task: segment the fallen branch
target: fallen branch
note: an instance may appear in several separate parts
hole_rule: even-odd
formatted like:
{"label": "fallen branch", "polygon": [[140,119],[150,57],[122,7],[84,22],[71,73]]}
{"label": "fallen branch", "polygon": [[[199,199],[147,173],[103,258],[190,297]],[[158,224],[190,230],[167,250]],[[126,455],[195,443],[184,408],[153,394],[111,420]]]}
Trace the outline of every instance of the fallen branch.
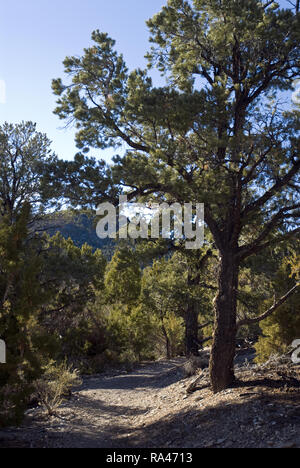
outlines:
{"label": "fallen branch", "polygon": [[[202,372],[191,384],[187,387],[186,392],[188,394],[192,393],[198,390],[198,386],[197,386],[200,381],[204,376],[205,378],[205,373]],[[208,387],[211,385],[209,384],[206,386]],[[205,386],[204,386],[200,388],[205,388]]]}

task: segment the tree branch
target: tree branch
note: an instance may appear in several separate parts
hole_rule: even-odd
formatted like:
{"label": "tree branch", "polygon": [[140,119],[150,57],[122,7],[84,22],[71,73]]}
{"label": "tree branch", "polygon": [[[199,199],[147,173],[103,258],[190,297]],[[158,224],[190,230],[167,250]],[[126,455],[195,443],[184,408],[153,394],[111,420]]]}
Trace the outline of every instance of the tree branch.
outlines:
{"label": "tree branch", "polygon": [[198,330],[204,329],[204,328],[208,327],[208,326],[213,324],[215,322],[211,321],[209,321],[203,324],[204,325],[199,325],[198,328]]}
{"label": "tree branch", "polygon": [[296,175],[300,168],[300,159],[294,163],[293,166],[285,176],[280,179],[263,195],[258,199],[252,203],[247,206],[244,210],[242,214],[242,218],[245,218],[250,212],[254,211],[262,206],[271,199],[273,195],[277,192],[283,187]]}
{"label": "tree branch", "polygon": [[280,236],[278,236],[274,238],[269,241],[262,244],[258,244],[254,243],[243,246],[239,248],[238,254],[240,261],[244,260],[251,255],[256,254],[263,250],[272,245],[274,245],[287,239],[293,237],[300,232],[300,228],[297,228],[284,234]]}
{"label": "tree branch", "polygon": [[261,315],[257,317],[244,319],[238,322],[237,327],[238,328],[239,328],[245,325],[255,324],[265,319],[271,315],[277,309],[284,303],[293,295],[300,285],[300,283],[297,283],[293,288],[288,291],[285,295],[280,298],[277,302],[275,300],[273,306],[269,308],[266,312]]}
{"label": "tree branch", "polygon": [[247,249],[251,250],[254,247],[261,244],[262,241],[265,240],[270,233],[276,226],[276,225],[282,221],[287,217],[289,217],[290,214],[287,212],[300,208],[300,204],[296,204],[289,207],[285,207],[279,210],[263,228],[263,229],[259,236],[252,243],[247,246],[243,247],[242,248],[241,250]]}

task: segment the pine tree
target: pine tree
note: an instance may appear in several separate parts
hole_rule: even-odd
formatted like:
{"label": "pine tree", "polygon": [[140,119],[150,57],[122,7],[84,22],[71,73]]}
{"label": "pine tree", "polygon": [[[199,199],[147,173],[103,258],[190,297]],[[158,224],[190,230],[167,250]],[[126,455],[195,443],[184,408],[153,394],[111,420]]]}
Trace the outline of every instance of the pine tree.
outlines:
{"label": "pine tree", "polygon": [[[205,206],[205,222],[211,233],[219,255],[218,293],[215,302],[215,325],[210,367],[211,385],[216,393],[234,383],[233,366],[237,328],[237,303],[240,267],[247,258],[299,232],[299,112],[282,112],[280,108],[280,90],[291,90],[293,81],[299,74],[300,15],[291,10],[282,10],[275,2],[220,0],[168,0],[167,5],[148,22],[153,48],[148,55],[151,66],[156,66],[167,78],[166,87],[155,88],[146,70],[135,70],[129,74],[122,56],[114,50],[115,42],[106,34],[96,31],[91,35],[95,45],[85,50],[83,57],[67,57],[64,62],[66,73],[72,77],[72,83],[65,86],[60,78],[53,81],[53,90],[59,97],[56,112],[62,119],[75,118],[78,131],[76,139],[78,147],[85,152],[91,147],[104,148],[126,144],[127,149],[124,155],[115,158],[113,167],[107,169],[102,186],[98,186],[99,201],[112,193],[109,183],[126,188],[129,199],[154,198],[180,202],[203,202]],[[90,165],[90,159],[82,157],[83,184],[90,178],[83,168]],[[69,188],[71,178],[69,174],[65,185]],[[288,299],[294,288],[282,298]]]}
{"label": "pine tree", "polygon": [[0,216],[5,216],[9,218],[10,222],[14,222],[24,204],[30,202],[31,206],[31,218],[40,214],[46,207],[50,207],[59,191],[59,189],[50,188],[45,177],[47,167],[48,171],[52,164],[56,164],[56,156],[51,152],[50,147],[51,142],[46,135],[41,133],[36,130],[36,124],[29,122],[23,122],[15,125],[5,122],[0,128]]}
{"label": "pine tree", "polygon": [[119,248],[115,253],[111,261],[108,265],[105,273],[105,277],[104,281],[107,295],[109,300],[113,302],[119,302],[128,305],[135,303],[139,298],[141,287],[141,271],[138,263],[133,251],[126,247],[122,248]]}
{"label": "pine tree", "polygon": [[30,205],[25,203],[18,216],[15,223],[11,225],[9,216],[0,222],[0,249],[1,253],[0,288],[0,336],[4,339],[7,349],[7,363],[0,366],[0,425],[20,422],[30,394],[32,381],[41,374],[40,359],[31,341],[30,328],[45,297],[41,292],[38,280],[38,273],[40,269],[40,260],[34,251],[28,248],[27,242],[28,238],[27,231],[27,225],[30,218]]}

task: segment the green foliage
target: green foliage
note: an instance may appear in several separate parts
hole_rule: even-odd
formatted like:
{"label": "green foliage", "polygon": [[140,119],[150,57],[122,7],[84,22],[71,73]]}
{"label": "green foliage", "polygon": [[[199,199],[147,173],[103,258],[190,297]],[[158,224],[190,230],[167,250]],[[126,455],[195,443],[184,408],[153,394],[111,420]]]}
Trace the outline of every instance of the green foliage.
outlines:
{"label": "green foliage", "polygon": [[140,294],[141,284],[141,271],[135,255],[133,251],[126,247],[122,248],[119,248],[115,253],[105,272],[105,286],[108,299],[113,302],[119,302],[125,304],[131,304],[136,302]]}
{"label": "green foliage", "polygon": [[1,170],[0,179],[0,337],[5,340],[7,348],[7,363],[0,366],[0,424],[5,425],[20,422],[31,395],[34,382],[42,378],[45,372],[44,363],[54,360],[58,361],[66,356],[69,361],[81,362],[98,353],[102,353],[106,346],[104,332],[101,322],[91,309],[97,292],[104,288],[104,273],[106,261],[100,250],[95,250],[86,244],[76,247],[70,238],[66,239],[58,233],[53,237],[40,233],[46,209],[50,207],[49,203],[56,192],[46,186],[45,178],[50,166],[55,164],[55,156],[50,154],[49,147],[50,143],[46,136],[37,132],[34,124],[29,122],[16,125],[4,124],[0,129]]}
{"label": "green foliage", "polygon": [[42,374],[41,359],[51,353],[55,354],[56,344],[56,335],[50,336],[39,322],[39,315],[43,306],[51,299],[51,290],[43,284],[44,259],[41,254],[42,248],[42,241],[35,233],[32,226],[45,210],[56,204],[54,199],[57,194],[44,183],[44,175],[47,167],[57,160],[50,150],[50,142],[45,135],[36,131],[36,125],[31,122],[23,122],[16,125],[5,123],[0,127],[0,150],[1,156],[0,171],[0,336],[5,340],[7,348],[7,363],[0,366],[0,424],[5,425],[20,422],[29,399],[33,381]]}
{"label": "green foliage", "polygon": [[2,218],[0,225],[0,244],[1,260],[0,283],[0,336],[5,340],[7,347],[7,363],[0,366],[0,404],[1,424],[19,422],[30,394],[31,383],[40,373],[40,366],[39,359],[34,350],[29,332],[28,332],[37,315],[39,308],[47,297],[40,289],[37,277],[40,266],[40,261],[35,251],[26,245],[27,237],[27,226],[30,213],[30,204],[24,204],[13,225],[6,218]]}
{"label": "green foliage", "polygon": [[105,338],[101,323],[92,311],[92,306],[95,300],[97,291],[101,291],[104,286],[104,274],[106,261],[100,250],[93,251],[92,247],[85,244],[80,248],[75,246],[71,239],[65,239],[58,233],[53,238],[45,237],[44,242],[45,250],[43,254],[44,268],[41,274],[42,283],[51,295],[41,311],[40,324],[52,333],[59,336],[58,344],[60,357],[66,356],[80,368],[84,356],[102,351],[105,347]]}
{"label": "green foliage", "polygon": [[120,191],[119,187],[113,183],[111,171],[104,161],[78,153],[75,156],[73,161],[64,161],[60,159],[46,166],[43,173],[43,183],[54,193],[56,193],[59,198],[63,197],[68,200],[72,208],[76,209],[83,207],[88,210],[94,210],[104,198],[110,201],[115,201]]}
{"label": "green foliage", "polygon": [[1,375],[0,394],[0,428],[11,425],[17,425],[21,423],[23,419],[25,410],[26,410],[32,391],[32,386],[29,386],[27,381],[22,378],[22,374],[17,376],[15,372],[13,380],[12,378],[10,383],[6,378],[6,383],[2,384],[3,378]]}
{"label": "green foliage", "polygon": [[111,239],[100,239],[96,233],[96,220],[94,214],[88,211],[77,211],[65,210],[50,214],[45,215],[39,224],[39,228],[44,228],[50,236],[54,236],[58,232],[66,239],[71,238],[76,247],[81,247],[85,244],[87,244],[95,250],[100,249],[107,260],[111,260],[115,249],[115,241]]}
{"label": "green foliage", "polygon": [[163,258],[159,260],[155,260],[152,266],[144,269],[142,280],[141,307],[146,312],[150,313],[154,318],[156,325],[156,339],[153,344],[154,349],[161,352],[161,343],[164,343],[164,353],[167,357],[171,357],[183,351],[184,333],[184,310],[186,299],[187,281],[186,272],[184,266],[180,264],[180,257],[174,256],[168,260]]}
{"label": "green foliage", "polygon": [[135,254],[129,247],[120,247],[115,253],[111,261],[107,266],[104,277],[105,293],[105,301],[101,297],[98,302],[99,306],[103,309],[105,327],[108,337],[108,347],[119,355],[119,362],[130,359],[137,360],[148,357],[151,353],[151,348],[150,344],[154,326],[150,314],[145,313],[140,304],[141,283],[142,273]]}
{"label": "green foliage", "polygon": [[[265,362],[271,355],[278,354],[283,354],[288,351],[290,346],[294,340],[299,338],[300,334],[300,290],[297,290],[288,301],[281,306],[269,317],[260,323],[260,326],[262,334],[255,346],[257,357],[257,362]],[[274,278],[273,287],[277,297],[285,294],[294,284],[295,278],[299,273],[299,256],[294,252],[292,256],[284,259],[277,273]],[[269,300],[263,302],[261,306],[266,309],[273,304]]]}
{"label": "green foliage", "polygon": [[27,227],[30,216],[30,205],[24,205],[14,224],[9,224],[4,217],[0,225],[0,241],[1,261],[0,284],[0,335],[7,343],[7,364],[1,365],[0,372],[0,395],[5,416],[3,423],[19,422],[30,396],[33,382],[43,373],[42,364],[46,359],[60,358],[67,356],[70,361],[81,362],[87,356],[92,355],[105,349],[105,339],[101,326],[88,308],[95,298],[95,291],[103,289],[104,272],[106,261],[99,250],[94,251],[91,247],[84,245],[80,248],[76,247],[70,239],[65,239],[59,234],[53,237],[29,235]]}
{"label": "green foliage", "polygon": [[154,351],[152,345],[153,336],[156,329],[151,316],[143,311],[140,305],[129,309],[123,305],[116,304],[108,307],[105,320],[107,333],[108,333],[110,350],[117,353],[119,363],[131,359],[135,361],[146,359],[150,357],[154,357]]}
{"label": "green foliage", "polygon": [[162,321],[162,325],[166,333],[168,339],[169,345],[169,357],[177,356],[184,353],[184,319],[180,316],[174,312],[167,312]]}
{"label": "green foliage", "polygon": [[54,198],[57,194],[44,182],[44,175],[48,166],[56,163],[57,159],[55,155],[50,152],[50,141],[45,134],[36,131],[36,124],[29,122],[23,122],[16,125],[5,123],[0,127],[0,212],[1,216],[7,215],[11,223],[15,219],[23,205],[27,203],[31,203],[32,213],[36,214],[44,209],[51,206],[51,200],[54,204]]}

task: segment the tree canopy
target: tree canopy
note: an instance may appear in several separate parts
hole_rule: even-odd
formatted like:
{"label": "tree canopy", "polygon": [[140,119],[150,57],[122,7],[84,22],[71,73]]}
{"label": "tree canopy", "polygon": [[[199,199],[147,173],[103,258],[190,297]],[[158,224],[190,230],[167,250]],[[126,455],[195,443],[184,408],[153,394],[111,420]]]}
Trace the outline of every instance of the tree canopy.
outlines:
{"label": "tree canopy", "polygon": [[9,216],[13,222],[25,203],[30,203],[32,208],[32,216],[36,215],[39,211],[41,212],[50,206],[50,201],[54,202],[55,194],[45,182],[44,177],[47,168],[54,164],[57,158],[50,148],[51,143],[47,136],[36,130],[36,124],[28,121],[16,125],[5,123],[0,127],[0,152],[1,156],[0,163],[0,212],[2,216]]}

